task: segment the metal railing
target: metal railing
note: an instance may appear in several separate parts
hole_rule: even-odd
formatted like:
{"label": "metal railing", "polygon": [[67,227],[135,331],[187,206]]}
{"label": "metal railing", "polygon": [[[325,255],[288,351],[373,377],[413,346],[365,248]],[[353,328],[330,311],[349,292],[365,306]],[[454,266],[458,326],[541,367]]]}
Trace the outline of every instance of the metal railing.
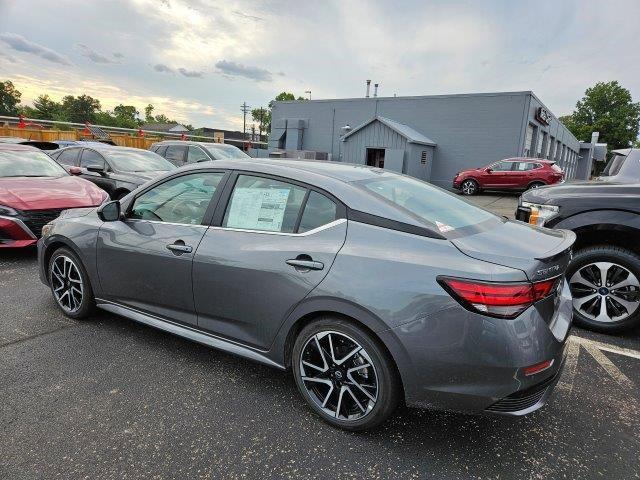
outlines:
{"label": "metal railing", "polygon": [[[130,133],[137,136],[141,130],[145,135],[150,134],[164,137],[168,137],[181,139],[184,136],[186,140],[195,139],[202,139],[212,142],[216,141],[213,136],[195,135],[188,132],[176,133],[142,129],[142,128],[137,129],[109,126],[97,124],[91,124],[91,126],[98,127],[107,132],[120,133]],[[0,116],[0,123],[12,123],[19,124],[21,121],[51,126],[60,125],[84,129],[87,124],[79,123],[22,117],[4,116]],[[268,142],[254,141],[249,139],[223,138],[223,143],[234,143],[258,145],[268,146]]]}

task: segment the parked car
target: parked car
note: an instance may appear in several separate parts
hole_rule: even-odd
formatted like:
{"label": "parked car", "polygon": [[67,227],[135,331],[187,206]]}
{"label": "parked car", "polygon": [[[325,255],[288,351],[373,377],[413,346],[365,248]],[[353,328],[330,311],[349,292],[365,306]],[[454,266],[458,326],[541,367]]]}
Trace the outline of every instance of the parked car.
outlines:
{"label": "parked car", "polygon": [[624,183],[636,183],[640,182],[640,149],[622,149],[612,151],[612,155],[600,176],[595,179],[598,181]]}
{"label": "parked car", "polygon": [[485,189],[506,190],[525,190],[558,183],[564,181],[564,173],[553,161],[534,158],[510,158],[493,163],[484,167],[466,170],[457,173],[453,181],[453,188],[459,190],[466,195],[473,195]]}
{"label": "parked car", "polygon": [[72,318],[86,318],[95,306],[154,327],[282,369],[291,368],[300,393],[313,410],[331,424],[352,430],[371,428],[389,417],[403,397],[409,406],[520,415],[536,410],[545,403],[561,371],[572,311],[570,293],[563,276],[575,237],[572,232],[540,229],[491,214],[425,182],[384,170],[329,162],[266,160],[223,160],[188,166],[158,178],[119,202],[111,202],[88,214],[69,214],[47,225],[39,247],[40,274],[61,310]]}
{"label": "parked car", "polygon": [[[573,297],[574,315],[577,324],[585,328],[611,334],[640,324],[640,184],[608,182],[580,182],[528,191],[521,196],[515,218],[534,225],[573,230],[577,236],[574,257],[567,271],[567,276]],[[640,150],[633,150],[628,158],[640,158]]]}
{"label": "parked car", "polygon": [[115,143],[111,140],[54,140],[53,143],[57,144],[59,149],[72,146],[88,146],[86,147],[94,146],[98,146],[111,145],[115,146]]}
{"label": "parked car", "polygon": [[48,151],[54,150],[59,148],[57,144],[53,142],[45,141],[32,140],[19,137],[0,137],[0,144],[5,144],[24,145],[34,147],[41,150]]}
{"label": "parked car", "polygon": [[97,206],[109,198],[107,194],[90,182],[71,176],[59,165],[46,154],[33,147],[14,144],[0,144],[0,248],[14,247],[25,247],[34,245],[41,232],[42,226],[57,217],[63,209]]}
{"label": "parked car", "polygon": [[229,159],[247,159],[251,158],[241,150],[233,145],[217,143],[188,141],[172,140],[155,143],[149,149],[155,152],[162,156],[178,167],[190,163],[196,163],[205,161]]}
{"label": "parked car", "polygon": [[98,144],[93,142],[90,146],[75,146],[64,148],[52,153],[53,157],[71,173],[91,181],[106,191],[112,199],[120,199],[139,186],[151,179],[176,167],[155,153],[140,149]]}

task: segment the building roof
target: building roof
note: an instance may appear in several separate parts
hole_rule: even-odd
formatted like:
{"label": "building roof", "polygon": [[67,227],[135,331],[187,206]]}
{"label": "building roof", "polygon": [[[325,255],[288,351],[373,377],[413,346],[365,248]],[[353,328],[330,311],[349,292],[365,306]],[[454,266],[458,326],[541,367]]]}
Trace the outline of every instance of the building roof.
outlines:
{"label": "building roof", "polygon": [[147,130],[163,132],[188,132],[188,129],[184,125],[177,123],[147,123],[142,125],[142,130]]}
{"label": "building roof", "polygon": [[378,121],[407,139],[408,143],[413,143],[431,146],[436,146],[436,143],[424,135],[409,126],[382,116],[375,116],[374,118],[356,127],[344,136],[342,140],[346,140],[350,136],[361,130],[372,123]]}

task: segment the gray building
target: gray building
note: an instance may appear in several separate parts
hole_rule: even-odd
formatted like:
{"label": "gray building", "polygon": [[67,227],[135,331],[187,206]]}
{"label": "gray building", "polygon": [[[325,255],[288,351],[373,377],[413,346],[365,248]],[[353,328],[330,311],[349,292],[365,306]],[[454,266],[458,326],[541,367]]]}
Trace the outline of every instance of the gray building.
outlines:
{"label": "gray building", "polygon": [[587,168],[579,168],[581,144],[531,91],[498,93],[442,95],[406,97],[374,97],[346,99],[276,102],[272,112],[272,127],[269,139],[269,148],[272,154],[339,161],[377,166],[405,173],[444,187],[449,187],[456,172],[468,168],[482,166],[500,159],[521,156],[554,159],[571,180]]}

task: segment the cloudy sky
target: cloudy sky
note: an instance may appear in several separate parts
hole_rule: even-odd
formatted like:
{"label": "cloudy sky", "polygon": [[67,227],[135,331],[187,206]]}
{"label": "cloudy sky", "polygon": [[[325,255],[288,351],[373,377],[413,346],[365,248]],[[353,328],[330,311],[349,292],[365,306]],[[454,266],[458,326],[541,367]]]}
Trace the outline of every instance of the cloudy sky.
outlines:
{"label": "cloudy sky", "polygon": [[640,1],[539,0],[535,2],[504,0],[458,2],[441,0],[388,1],[174,0],[0,0],[0,80],[11,79],[22,92],[26,104],[44,92],[57,99],[66,94],[88,94],[102,100],[103,107],[111,108],[120,103],[136,105],[142,112],[147,103],[155,104],[157,113],[163,113],[195,126],[242,127],[240,105],[244,100],[251,106],[264,106],[283,89],[301,95],[311,89],[313,98],[362,97],[366,78],[379,83],[381,96],[533,90],[555,114],[569,113],[586,88],[597,81],[617,80],[631,91],[636,101],[640,100],[640,35],[637,24],[640,14]]}

